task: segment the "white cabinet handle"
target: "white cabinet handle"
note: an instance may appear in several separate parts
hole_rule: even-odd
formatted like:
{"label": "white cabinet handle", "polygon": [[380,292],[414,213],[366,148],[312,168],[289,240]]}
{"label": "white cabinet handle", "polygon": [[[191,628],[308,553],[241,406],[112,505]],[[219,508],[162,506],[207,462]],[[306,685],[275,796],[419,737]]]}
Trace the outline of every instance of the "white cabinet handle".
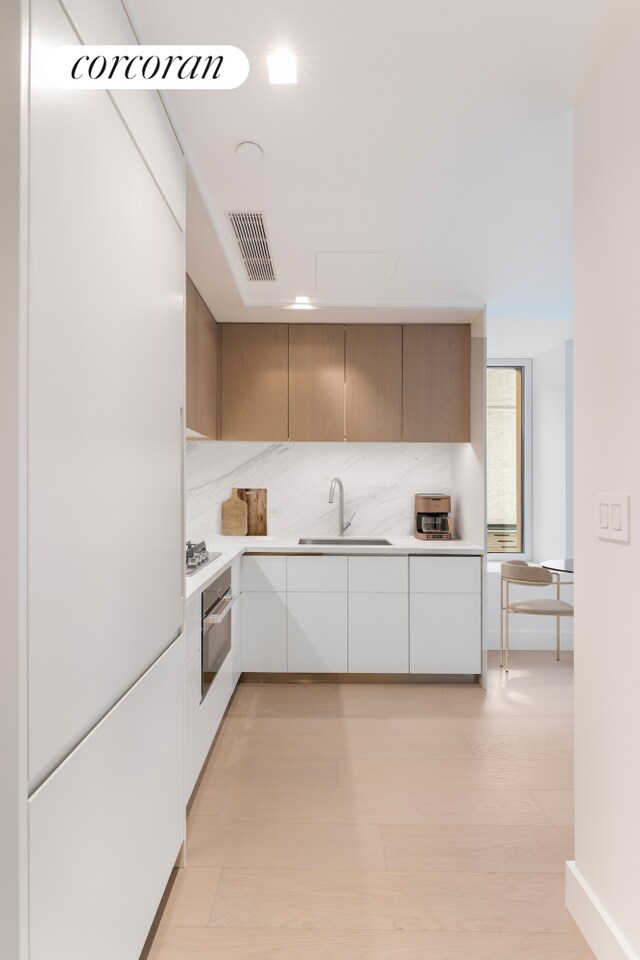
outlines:
{"label": "white cabinet handle", "polygon": [[220,624],[230,612],[231,608],[238,598],[237,594],[236,596],[230,596],[223,599],[219,609],[222,612],[211,613],[204,619],[203,624],[204,627]]}

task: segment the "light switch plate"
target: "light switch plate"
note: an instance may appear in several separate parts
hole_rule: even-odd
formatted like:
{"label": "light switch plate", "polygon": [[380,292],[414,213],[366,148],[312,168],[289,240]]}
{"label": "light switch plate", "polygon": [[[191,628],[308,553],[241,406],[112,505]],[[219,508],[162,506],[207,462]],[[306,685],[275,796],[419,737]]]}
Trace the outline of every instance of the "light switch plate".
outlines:
{"label": "light switch plate", "polygon": [[630,495],[616,494],[606,494],[602,493],[597,495],[597,512],[598,534],[599,539],[613,542],[630,543],[630,524],[629,520],[630,508]]}

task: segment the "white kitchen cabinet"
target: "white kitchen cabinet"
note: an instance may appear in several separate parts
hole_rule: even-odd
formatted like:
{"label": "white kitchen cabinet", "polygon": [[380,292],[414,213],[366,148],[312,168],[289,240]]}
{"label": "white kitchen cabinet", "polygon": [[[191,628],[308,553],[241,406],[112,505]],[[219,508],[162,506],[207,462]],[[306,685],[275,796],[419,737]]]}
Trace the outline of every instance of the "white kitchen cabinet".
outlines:
{"label": "white kitchen cabinet", "polygon": [[410,672],[420,674],[479,674],[481,670],[481,593],[414,593],[410,599]]}
{"label": "white kitchen cabinet", "polygon": [[242,558],[238,557],[232,562],[232,570],[231,589],[232,595],[238,598],[235,603],[232,610],[232,675],[234,690],[242,672],[242,604],[241,600],[242,588]]}
{"label": "white kitchen cabinet", "polygon": [[363,593],[408,593],[409,569],[409,557],[359,556],[348,557],[348,586],[349,592]]}
{"label": "white kitchen cabinet", "polygon": [[[287,672],[287,597],[285,593],[272,592],[246,592],[246,585],[242,595],[242,669],[248,672]],[[243,583],[246,584],[246,567],[243,565]]]}
{"label": "white kitchen cabinet", "polygon": [[390,673],[407,674],[409,670],[409,608],[408,595],[405,588],[405,593],[349,593],[348,602],[348,673]]}
{"label": "white kitchen cabinet", "polygon": [[287,633],[288,671],[294,673],[343,673],[347,671],[347,592],[335,593],[324,592],[308,593],[288,593],[287,600]]}
{"label": "white kitchen cabinet", "polygon": [[481,593],[481,557],[410,557],[410,593]]}
{"label": "white kitchen cabinet", "polygon": [[183,703],[184,645],[182,637],[169,648],[31,797],[28,803],[29,839],[29,955],[31,960],[133,960],[139,956],[184,838],[183,757]]}
{"label": "white kitchen cabinet", "polygon": [[201,658],[199,652],[192,660],[185,671],[184,744],[184,806],[186,807],[201,770],[204,757],[201,750],[200,721],[201,673]]}
{"label": "white kitchen cabinet", "polygon": [[282,555],[272,556],[244,556],[242,562],[242,590],[248,592],[275,592],[284,593],[287,588],[287,557]]}
{"label": "white kitchen cabinet", "polygon": [[288,556],[287,561],[287,589],[288,593],[307,592],[347,592],[347,557],[341,556]]}

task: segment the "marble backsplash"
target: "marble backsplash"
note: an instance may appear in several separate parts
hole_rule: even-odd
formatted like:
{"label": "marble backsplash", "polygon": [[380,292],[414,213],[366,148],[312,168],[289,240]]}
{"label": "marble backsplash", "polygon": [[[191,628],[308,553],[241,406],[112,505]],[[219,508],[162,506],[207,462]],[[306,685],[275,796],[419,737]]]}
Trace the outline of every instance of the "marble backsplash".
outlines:
{"label": "marble backsplash", "polygon": [[341,477],[345,487],[345,516],[347,520],[356,512],[348,535],[365,536],[380,534],[407,536],[413,532],[412,515],[414,494],[418,492],[451,493],[452,449],[450,444],[203,442],[186,443],[186,531],[188,540],[199,541],[220,533],[220,504],[229,497],[233,487],[266,487],[268,491],[268,533],[275,536],[304,535],[337,535],[339,506],[327,502],[333,476]]}

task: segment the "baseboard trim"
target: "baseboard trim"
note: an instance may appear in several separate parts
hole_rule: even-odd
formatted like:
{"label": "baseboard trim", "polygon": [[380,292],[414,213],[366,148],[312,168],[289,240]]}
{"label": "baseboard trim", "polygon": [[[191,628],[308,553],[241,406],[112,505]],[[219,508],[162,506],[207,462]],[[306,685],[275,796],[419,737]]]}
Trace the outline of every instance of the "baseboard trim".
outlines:
{"label": "baseboard trim", "polygon": [[[516,630],[510,629],[510,650],[524,650],[555,651],[556,647],[556,640],[555,631]],[[489,629],[486,634],[487,641],[486,650],[499,650],[499,630]],[[573,632],[561,631],[561,650],[570,651],[574,649]]]}
{"label": "baseboard trim", "polygon": [[594,954],[598,960],[640,960],[639,955],[626,940],[594,892],[583,878],[574,861],[568,861],[566,867],[565,904]]}

